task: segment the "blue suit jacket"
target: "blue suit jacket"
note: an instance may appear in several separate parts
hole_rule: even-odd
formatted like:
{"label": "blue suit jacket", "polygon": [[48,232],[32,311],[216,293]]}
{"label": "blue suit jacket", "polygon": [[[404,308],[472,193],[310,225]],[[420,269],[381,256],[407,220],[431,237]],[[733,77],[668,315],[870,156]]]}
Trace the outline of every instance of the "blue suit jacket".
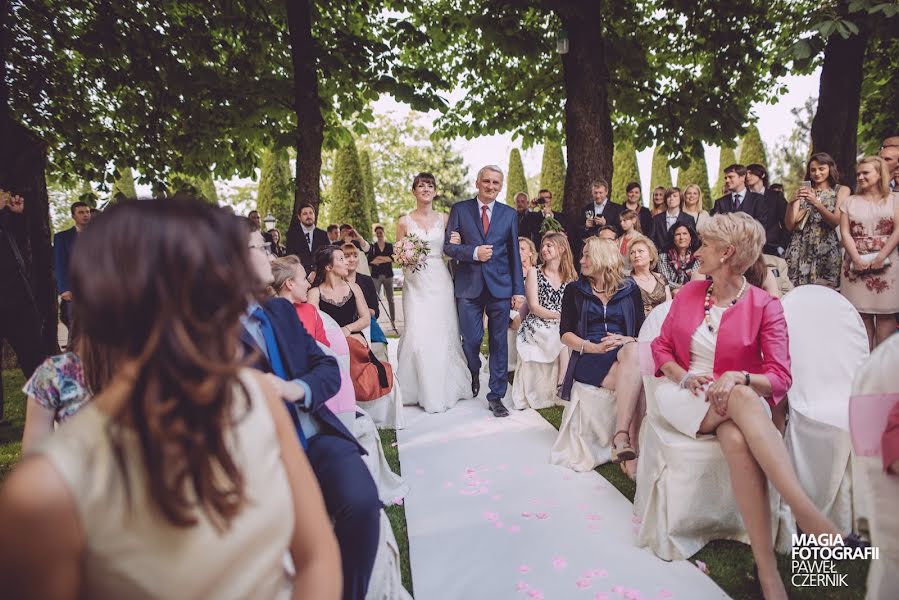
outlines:
{"label": "blue suit jacket", "polygon": [[[475,198],[454,204],[449,215],[445,237],[444,253],[457,261],[454,280],[455,296],[459,298],[476,298],[480,296],[485,285],[494,298],[510,298],[514,295],[525,295],[518,243],[517,214],[514,209],[497,201],[494,206],[488,232],[484,233],[479,210],[479,201]],[[476,246],[486,244],[493,245],[493,255],[489,261],[481,262],[473,258]],[[452,231],[458,232],[462,239],[462,244],[449,244],[449,236]]]}
{"label": "blue suit jacket", "polygon": [[69,275],[69,266],[72,253],[78,234],[75,226],[54,235],[53,245],[54,247],[54,265],[57,287],[57,293],[60,294],[70,290]]}
{"label": "blue suit jacket", "polygon": [[[349,432],[324,403],[336,394],[340,386],[340,374],[337,362],[334,358],[325,354],[303,327],[293,305],[284,298],[272,298],[261,305],[271,321],[288,380],[301,379],[310,387],[312,403],[309,411],[321,429],[321,433],[336,435],[345,438],[357,446],[362,454],[366,453],[353,434]],[[242,326],[240,335],[246,349],[257,352],[258,358],[253,366],[261,371],[271,373],[271,367],[265,355],[260,352],[256,343],[251,335]]]}

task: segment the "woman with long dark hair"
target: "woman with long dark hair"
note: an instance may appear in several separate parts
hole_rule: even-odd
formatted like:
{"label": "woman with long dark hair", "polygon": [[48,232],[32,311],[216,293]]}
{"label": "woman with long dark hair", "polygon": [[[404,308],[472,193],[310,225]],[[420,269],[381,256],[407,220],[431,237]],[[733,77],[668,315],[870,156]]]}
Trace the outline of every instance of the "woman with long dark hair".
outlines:
{"label": "woman with long dark hair", "polygon": [[[75,307],[85,333],[118,357],[115,373],[94,399],[14,470],[0,491],[0,587],[10,597],[197,598],[204,597],[339,598],[340,574],[338,549],[316,480],[302,451],[284,404],[265,376],[241,367],[238,331],[249,298],[264,287],[250,265],[244,228],[234,216],[198,200],[174,198],[116,204],[80,236],[70,267]],[[287,551],[293,557],[294,573],[289,575],[283,563]]]}
{"label": "woman with long dark hair", "polygon": [[315,277],[308,293],[308,302],[330,316],[337,322],[346,337],[352,337],[367,347],[368,342],[362,333],[370,324],[370,313],[362,290],[357,284],[347,281],[349,270],[343,250],[336,246],[325,246],[317,252],[314,259]]}
{"label": "woman with long dark hair", "polygon": [[676,294],[683,285],[690,281],[693,274],[697,272],[699,264],[695,254],[700,245],[700,241],[694,227],[687,223],[676,223],[668,234],[669,242],[663,249],[659,257],[658,269],[667,281],[672,295]]}

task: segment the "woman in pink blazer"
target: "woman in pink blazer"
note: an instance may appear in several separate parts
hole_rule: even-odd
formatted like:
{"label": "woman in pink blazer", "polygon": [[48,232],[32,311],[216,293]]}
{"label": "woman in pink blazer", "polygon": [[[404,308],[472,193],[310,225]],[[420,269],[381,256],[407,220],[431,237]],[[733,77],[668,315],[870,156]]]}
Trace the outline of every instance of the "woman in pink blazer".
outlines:
{"label": "woman in pink blazer", "polygon": [[782,400],[792,383],[787,328],[780,302],[763,290],[748,284],[743,273],[760,257],[766,234],[760,223],[744,213],[720,214],[705,220],[698,229],[703,242],[697,253],[700,274],[711,276],[712,281],[694,281],[685,285],[676,297],[659,336],[651,345],[658,374],[668,378],[659,385],[655,396],[661,415],[671,426],[686,435],[716,434],[728,463],[734,495],[747,530],[765,599],[788,598],[777,569],[773,545],[767,487],[768,479],[791,507],[800,528],[807,534],[838,534],[834,525],[818,511],[799,484],[781,434],[771,420],[771,408]]}

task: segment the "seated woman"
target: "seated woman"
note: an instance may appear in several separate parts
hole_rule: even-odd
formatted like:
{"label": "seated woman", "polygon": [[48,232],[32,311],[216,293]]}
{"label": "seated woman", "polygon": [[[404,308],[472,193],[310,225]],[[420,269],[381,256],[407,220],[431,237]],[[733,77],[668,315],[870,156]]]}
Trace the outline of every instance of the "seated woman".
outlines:
{"label": "seated woman", "polygon": [[644,315],[648,315],[655,307],[671,299],[671,292],[665,277],[654,271],[658,263],[658,255],[654,242],[644,236],[638,236],[631,242],[629,251],[632,270],[631,277],[639,287],[643,304]]}
{"label": "seated woman", "polygon": [[345,336],[355,339],[367,347],[368,342],[362,333],[370,324],[370,313],[365,301],[364,294],[357,284],[346,281],[349,271],[342,248],[334,246],[325,246],[318,250],[315,257],[315,276],[308,294],[309,303],[332,317],[340,326]]}
{"label": "seated woman", "polygon": [[668,378],[658,385],[655,397],[662,418],[685,435],[716,434],[731,472],[734,495],[747,530],[765,599],[787,599],[786,592],[778,574],[773,545],[767,487],[769,479],[791,508],[799,527],[807,534],[837,534],[836,527],[819,512],[799,484],[782,437],[771,420],[772,408],[782,401],[791,384],[790,361],[787,328],[780,301],[747,282],[743,274],[760,257],[766,234],[761,224],[748,215],[739,212],[712,216],[698,228],[703,243],[697,252],[701,274],[711,276],[711,281],[696,281],[686,284],[677,296],[658,336],[651,345],[657,370]]}
{"label": "seated woman", "polygon": [[667,280],[671,294],[675,296],[683,285],[690,281],[692,276],[699,269],[699,263],[694,253],[700,247],[700,241],[695,230],[691,225],[684,223],[675,223],[668,235],[670,241],[668,245],[662,249],[662,253],[659,258],[658,269],[661,275]]}
{"label": "seated woman", "polygon": [[80,327],[80,318],[72,321],[72,340],[70,344],[71,351],[47,358],[35,371],[22,390],[27,398],[25,423],[22,442],[22,451],[24,455],[31,453],[46,438],[53,433],[55,426],[64,422],[73,416],[107,385],[115,369],[115,358],[104,346],[93,341]]}
{"label": "seated woman", "polygon": [[[508,369],[510,373],[515,372],[518,367],[519,356],[517,349],[517,332],[529,311],[526,300],[518,310],[510,309],[510,319],[509,328],[507,336],[508,356]],[[528,274],[537,264],[537,252],[533,241],[529,238],[520,236],[518,239],[519,243],[519,252],[521,260],[523,275],[523,279],[526,283]]]}
{"label": "seated woman", "polygon": [[[518,332],[517,345],[519,360],[512,390],[513,407],[520,409],[528,407],[543,408],[553,405],[555,396],[564,376],[568,361],[568,351],[561,342],[559,332],[559,323],[562,299],[566,286],[577,278],[567,237],[563,233],[549,232],[542,238],[541,253],[543,264],[539,267],[531,267],[526,282],[527,303],[530,309]],[[551,365],[555,371],[542,369],[542,365]]]}
{"label": "seated woman", "polygon": [[[239,329],[250,296],[262,287],[248,254],[244,227],[235,217],[202,201],[173,198],[116,204],[80,236],[70,266],[72,289],[84,333],[117,357],[116,372],[91,401],[13,470],[0,489],[0,547],[14,550],[0,555],[0,576],[5,594],[38,598],[100,598],[289,597],[340,598],[340,554],[322,496],[289,415],[269,376],[241,367]],[[289,552],[294,572],[284,567]]]}
{"label": "seated woman", "polygon": [[286,299],[294,305],[298,316],[307,332],[318,342],[328,348],[329,344],[322,319],[316,307],[308,303],[308,294],[310,287],[305,270],[297,256],[289,255],[273,261],[271,265],[274,279],[271,288],[275,295]]}
{"label": "seated woman", "polygon": [[348,272],[347,281],[358,285],[362,291],[370,316],[369,343],[380,345],[372,347],[379,350],[376,354],[382,360],[388,360],[386,350],[387,338],[377,321],[380,314],[379,299],[374,280],[372,277],[359,271],[360,261],[365,256],[352,244],[344,244],[342,248],[346,260]]}
{"label": "seated woman", "polygon": [[607,388],[615,392],[616,416],[615,432],[612,439],[611,459],[613,463],[627,462],[626,470],[630,476],[635,476],[637,452],[635,446],[642,410],[640,401],[642,385],[636,338],[644,319],[643,304],[639,286],[624,274],[622,258],[616,243],[594,237],[587,239],[581,261],[581,278],[567,286],[563,295],[560,325],[561,341],[576,354],[572,356],[563,384],[562,397],[567,398],[572,388],[577,392],[577,385]]}

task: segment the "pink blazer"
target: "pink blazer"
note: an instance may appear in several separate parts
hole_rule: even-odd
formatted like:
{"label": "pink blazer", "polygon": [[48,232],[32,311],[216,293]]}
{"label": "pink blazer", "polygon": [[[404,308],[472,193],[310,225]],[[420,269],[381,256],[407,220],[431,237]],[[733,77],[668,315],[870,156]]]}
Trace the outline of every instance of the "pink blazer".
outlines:
{"label": "pink blazer", "polygon": [[[767,400],[772,407],[781,401],[792,384],[787,326],[780,301],[756,286],[749,286],[744,297],[724,313],[718,333],[713,369],[716,379],[724,372],[734,370],[767,375],[772,387],[772,395]],[[689,369],[692,335],[700,324],[704,325],[704,306],[705,294],[711,282],[705,281],[692,281],[683,286],[676,296],[659,335],[651,345],[657,376],[661,376],[660,366],[673,360],[684,369]]]}

